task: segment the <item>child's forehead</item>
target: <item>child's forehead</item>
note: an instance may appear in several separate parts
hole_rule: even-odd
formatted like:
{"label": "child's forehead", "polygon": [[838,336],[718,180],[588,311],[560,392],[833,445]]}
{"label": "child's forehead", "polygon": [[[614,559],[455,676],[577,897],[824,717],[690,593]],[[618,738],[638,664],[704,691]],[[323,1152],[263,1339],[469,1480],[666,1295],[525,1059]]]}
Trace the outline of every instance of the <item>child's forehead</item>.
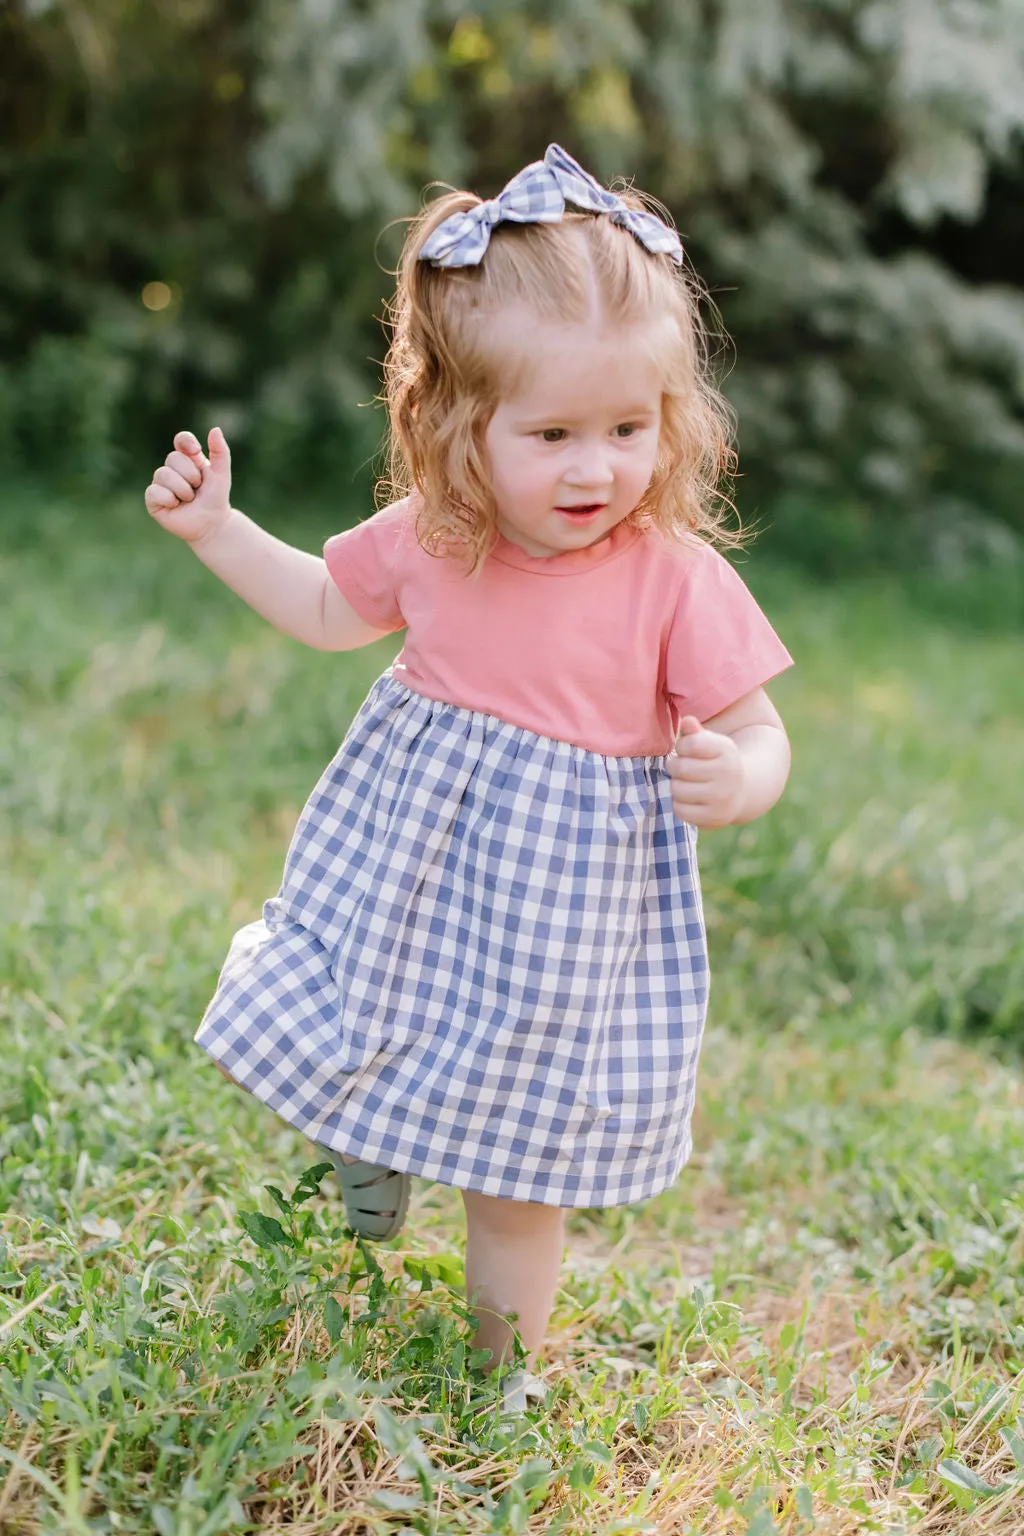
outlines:
{"label": "child's forehead", "polygon": [[544,415],[600,409],[637,411],[657,407],[665,378],[653,323],[616,324],[606,321],[558,322],[522,314],[512,326],[506,317],[494,337],[505,356],[501,393],[503,401],[518,413]]}

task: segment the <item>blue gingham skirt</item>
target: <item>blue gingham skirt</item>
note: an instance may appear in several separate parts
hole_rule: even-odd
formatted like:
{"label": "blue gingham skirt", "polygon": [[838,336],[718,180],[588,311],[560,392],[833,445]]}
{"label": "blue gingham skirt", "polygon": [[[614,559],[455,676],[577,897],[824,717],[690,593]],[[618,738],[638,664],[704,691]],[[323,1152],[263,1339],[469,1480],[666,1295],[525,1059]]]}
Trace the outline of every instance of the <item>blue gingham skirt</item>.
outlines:
{"label": "blue gingham skirt", "polygon": [[648,1199],[673,1183],[689,1155],[697,1064],[708,995],[708,969],[695,854],[696,832],[673,816],[665,758],[606,756],[416,693],[386,673],[377,680],[299,818],[279,892],[235,938],[196,1039],[241,1084],[312,1140],[374,1163],[463,1189],[564,1207],[608,1206]]}

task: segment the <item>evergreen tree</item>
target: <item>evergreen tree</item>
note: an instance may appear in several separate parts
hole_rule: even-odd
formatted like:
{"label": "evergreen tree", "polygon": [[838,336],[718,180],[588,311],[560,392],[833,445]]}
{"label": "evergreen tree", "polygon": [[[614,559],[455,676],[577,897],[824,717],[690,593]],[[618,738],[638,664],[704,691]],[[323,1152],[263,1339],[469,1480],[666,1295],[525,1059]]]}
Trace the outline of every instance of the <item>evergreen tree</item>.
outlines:
{"label": "evergreen tree", "polygon": [[380,425],[373,410],[382,308],[400,232],[383,226],[412,210],[433,178],[490,192],[555,138],[602,176],[631,175],[668,205],[737,345],[727,388],[740,411],[743,509],[769,508],[806,555],[833,566],[897,531],[912,550],[1008,549],[1008,528],[1024,529],[1017,484],[1024,455],[1024,305],[1020,269],[1024,14],[1015,0],[769,0],[754,7],[736,0],[549,0],[515,6],[483,0],[472,11],[438,0],[261,0],[261,4],[119,0],[19,0],[0,13],[0,74],[6,141],[0,154],[1,452],[9,462],[54,461],[53,442],[96,483],[115,474],[119,444],[155,451],[173,421],[217,418],[250,446],[249,461],[272,475],[331,475],[365,457]]}

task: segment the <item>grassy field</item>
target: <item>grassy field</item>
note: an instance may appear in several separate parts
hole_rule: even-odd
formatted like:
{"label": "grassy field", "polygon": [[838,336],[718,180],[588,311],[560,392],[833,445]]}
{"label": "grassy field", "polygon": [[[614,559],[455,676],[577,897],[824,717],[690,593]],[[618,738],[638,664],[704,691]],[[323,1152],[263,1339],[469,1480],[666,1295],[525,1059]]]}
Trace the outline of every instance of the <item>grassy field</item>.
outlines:
{"label": "grassy field", "polygon": [[574,1213],[545,1366],[551,1401],[514,1431],[498,1425],[494,1387],[476,1371],[463,1299],[461,1202],[454,1190],[418,1183],[406,1233],[375,1251],[349,1237],[329,1178],[316,1196],[308,1145],[222,1081],[190,1041],[232,931],[275,889],[288,836],[302,802],[392,645],[337,658],[304,651],[260,623],[135,508],[93,532],[88,511],[39,507],[2,569],[5,898],[0,1038],[0,1531],[204,1536],[253,1530],[313,1533],[683,1533],[1018,1532],[1024,1525],[1024,912],[1020,786],[1024,779],[1024,658],[1019,637],[948,630],[887,587],[817,590],[751,565],[751,580],[800,662],[773,690],[793,734],[796,768],[785,802],[761,823],[701,839],[715,978],[692,1160],[675,1188],[643,1207]]}

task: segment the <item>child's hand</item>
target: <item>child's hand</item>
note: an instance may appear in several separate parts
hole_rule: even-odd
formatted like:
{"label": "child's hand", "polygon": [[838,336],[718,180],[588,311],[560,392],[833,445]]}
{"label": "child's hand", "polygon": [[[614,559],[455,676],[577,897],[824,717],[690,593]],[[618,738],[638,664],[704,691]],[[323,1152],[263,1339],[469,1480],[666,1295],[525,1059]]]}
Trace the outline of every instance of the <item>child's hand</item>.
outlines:
{"label": "child's hand", "polygon": [[194,543],[217,531],[227,520],[230,513],[230,453],[222,431],[216,427],[210,430],[208,441],[209,458],[204,455],[200,442],[191,432],[183,431],[175,435],[174,448],[145,491],[145,504],[150,514],[163,528],[190,543]]}
{"label": "child's hand", "polygon": [[674,754],[669,757],[667,766],[672,779],[671,792],[674,812],[678,818],[699,828],[714,829],[731,824],[739,812],[744,800],[746,785],[746,770],[740,749],[730,736],[704,728],[694,716],[686,716],[680,722]]}

